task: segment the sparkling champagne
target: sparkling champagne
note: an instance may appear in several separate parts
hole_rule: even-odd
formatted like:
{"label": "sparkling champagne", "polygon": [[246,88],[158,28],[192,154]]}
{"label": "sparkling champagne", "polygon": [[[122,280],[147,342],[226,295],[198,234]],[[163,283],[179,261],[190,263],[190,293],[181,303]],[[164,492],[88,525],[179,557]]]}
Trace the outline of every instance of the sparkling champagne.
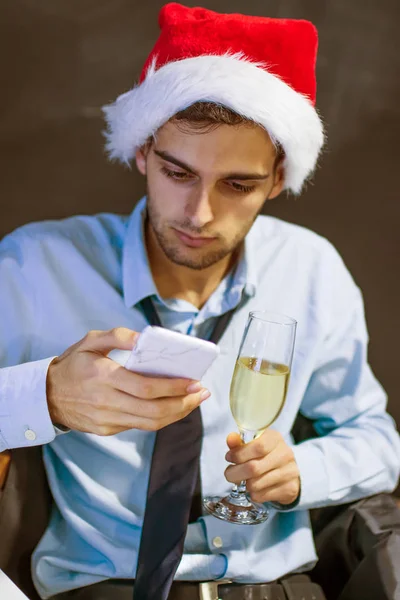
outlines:
{"label": "sparkling champagne", "polygon": [[232,414],[240,429],[260,433],[276,420],[284,404],[286,396],[290,371],[289,367],[257,358],[242,357],[237,360],[230,390],[230,401]]}

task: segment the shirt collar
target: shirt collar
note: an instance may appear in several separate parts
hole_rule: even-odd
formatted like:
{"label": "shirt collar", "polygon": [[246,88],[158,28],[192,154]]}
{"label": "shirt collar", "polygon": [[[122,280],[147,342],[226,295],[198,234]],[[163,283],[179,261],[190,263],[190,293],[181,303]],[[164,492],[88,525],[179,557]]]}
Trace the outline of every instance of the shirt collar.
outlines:
{"label": "shirt collar", "polygon": [[245,292],[247,296],[252,297],[255,295],[257,287],[256,252],[253,236],[251,230],[250,230],[245,239],[242,257],[237,267],[235,280],[243,282]]}
{"label": "shirt collar", "polygon": [[[146,250],[144,234],[144,222],[146,211],[146,197],[143,197],[135,207],[129,219],[124,243],[122,263],[123,290],[125,305],[130,308],[147,296],[158,295],[158,291],[153,279]],[[244,289],[246,296],[255,296],[257,286],[256,251],[254,237],[251,230],[246,237],[242,255],[233,275],[233,286],[240,292]]]}
{"label": "shirt collar", "polygon": [[123,289],[125,304],[128,307],[132,307],[147,296],[157,295],[158,291],[153,279],[148,259],[145,242],[144,233],[144,222],[146,211],[146,197],[143,197],[136,206],[130,217],[126,234],[123,251]]}

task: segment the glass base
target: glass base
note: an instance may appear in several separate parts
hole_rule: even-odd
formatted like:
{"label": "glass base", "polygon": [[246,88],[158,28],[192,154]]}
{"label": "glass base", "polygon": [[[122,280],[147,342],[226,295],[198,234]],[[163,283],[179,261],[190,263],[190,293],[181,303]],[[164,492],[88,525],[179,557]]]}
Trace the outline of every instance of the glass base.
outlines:
{"label": "glass base", "polygon": [[212,496],[204,498],[203,503],[206,510],[211,514],[219,519],[233,523],[244,524],[248,525],[261,523],[267,520],[269,515],[268,511],[263,504],[251,502],[247,497],[235,498],[232,494],[225,497]]}

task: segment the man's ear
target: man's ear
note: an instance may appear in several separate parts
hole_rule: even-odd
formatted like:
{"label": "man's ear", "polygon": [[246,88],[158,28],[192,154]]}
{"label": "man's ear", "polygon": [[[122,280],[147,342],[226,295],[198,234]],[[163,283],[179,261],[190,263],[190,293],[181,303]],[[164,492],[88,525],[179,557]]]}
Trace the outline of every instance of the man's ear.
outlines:
{"label": "man's ear", "polygon": [[275,168],[273,177],[274,183],[270,193],[268,196],[268,199],[272,199],[278,196],[281,192],[283,188],[284,184],[285,175],[284,166],[284,157],[281,157],[278,162]]}
{"label": "man's ear", "polygon": [[136,164],[138,169],[141,174],[145,176],[147,172],[147,165],[146,160],[148,152],[148,147],[144,146],[136,150],[135,157]]}

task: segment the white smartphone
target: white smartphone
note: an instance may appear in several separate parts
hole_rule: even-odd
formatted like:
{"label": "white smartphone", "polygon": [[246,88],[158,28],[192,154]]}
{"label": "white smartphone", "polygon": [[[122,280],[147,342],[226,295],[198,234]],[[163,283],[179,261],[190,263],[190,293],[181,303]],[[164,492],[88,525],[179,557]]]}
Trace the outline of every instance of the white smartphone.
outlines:
{"label": "white smartphone", "polygon": [[150,376],[167,377],[179,377],[197,380],[201,380],[219,354],[219,347],[214,343],[159,327],[147,326],[141,333],[135,346],[132,351],[114,350],[109,353],[108,357],[114,360],[129,370]]}

